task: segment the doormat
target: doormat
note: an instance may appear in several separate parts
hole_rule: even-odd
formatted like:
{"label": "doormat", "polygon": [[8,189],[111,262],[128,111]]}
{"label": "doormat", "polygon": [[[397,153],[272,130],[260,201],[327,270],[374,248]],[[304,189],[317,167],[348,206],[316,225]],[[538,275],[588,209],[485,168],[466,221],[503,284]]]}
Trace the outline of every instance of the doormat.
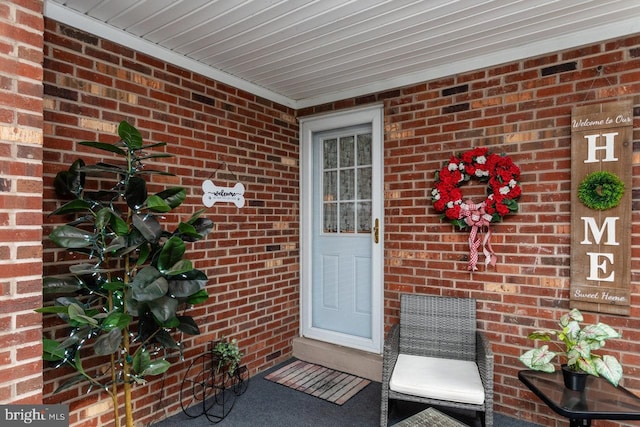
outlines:
{"label": "doormat", "polygon": [[295,361],[265,376],[265,379],[305,393],[336,404],[342,405],[368,385],[370,381],[359,377],[341,372],[318,365],[302,361]]}

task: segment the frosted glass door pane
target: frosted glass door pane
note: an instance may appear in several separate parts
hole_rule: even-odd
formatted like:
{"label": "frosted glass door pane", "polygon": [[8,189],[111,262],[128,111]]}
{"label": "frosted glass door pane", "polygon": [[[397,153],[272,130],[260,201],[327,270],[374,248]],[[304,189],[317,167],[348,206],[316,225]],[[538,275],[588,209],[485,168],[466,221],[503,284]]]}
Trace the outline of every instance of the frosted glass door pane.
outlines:
{"label": "frosted glass door pane", "polygon": [[352,136],[340,138],[340,167],[342,168],[354,166],[354,139],[353,135]]}
{"label": "frosted glass door pane", "polygon": [[349,169],[347,170],[340,170],[340,200],[346,201],[355,199],[355,169]]}
{"label": "frosted glass door pane", "polygon": [[324,169],[333,169],[337,167],[337,139],[329,139],[324,141],[323,147]]}
{"label": "frosted glass door pane", "polygon": [[371,165],[371,134],[359,134],[357,138],[358,142],[357,149],[357,163],[359,166],[366,165]]}
{"label": "frosted glass door pane", "polygon": [[360,202],[357,207],[358,211],[358,220],[357,231],[360,233],[371,233],[371,211],[372,207],[371,202]]}
{"label": "frosted glass door pane", "polygon": [[355,230],[355,203],[340,203],[340,232],[345,233],[353,233]]}
{"label": "frosted glass door pane", "polygon": [[365,168],[359,168],[357,180],[358,184],[357,196],[358,200],[370,200],[372,196],[371,189],[372,170],[370,166]]}
{"label": "frosted glass door pane", "polygon": [[338,226],[337,207],[337,203],[325,203],[323,208],[324,210],[324,219],[323,217],[324,225],[324,233],[333,233],[337,232]]}
{"label": "frosted glass door pane", "polygon": [[323,201],[338,201],[337,192],[337,171],[329,171],[324,173],[323,190]]}

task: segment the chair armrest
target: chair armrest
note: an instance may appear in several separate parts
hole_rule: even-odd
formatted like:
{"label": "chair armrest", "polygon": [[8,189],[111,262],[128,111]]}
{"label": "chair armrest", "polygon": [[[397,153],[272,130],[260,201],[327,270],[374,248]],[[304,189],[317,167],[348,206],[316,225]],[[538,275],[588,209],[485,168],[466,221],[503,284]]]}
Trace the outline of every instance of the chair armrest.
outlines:
{"label": "chair armrest", "polygon": [[397,360],[399,353],[399,340],[400,324],[394,324],[389,331],[384,346],[383,363],[382,384],[388,386],[389,381]]}
{"label": "chair armrest", "polygon": [[491,394],[493,390],[494,364],[494,358],[490,343],[485,334],[481,331],[476,331],[476,360],[481,378],[486,390],[491,390]]}

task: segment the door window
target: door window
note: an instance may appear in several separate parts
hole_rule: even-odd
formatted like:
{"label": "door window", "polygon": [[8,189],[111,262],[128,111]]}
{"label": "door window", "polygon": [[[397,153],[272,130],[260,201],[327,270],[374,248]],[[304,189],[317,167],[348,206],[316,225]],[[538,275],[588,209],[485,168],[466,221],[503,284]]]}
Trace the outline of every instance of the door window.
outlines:
{"label": "door window", "polygon": [[323,198],[322,213],[324,233],[350,234],[362,234],[371,233],[371,225],[372,195],[371,186],[372,172],[371,149],[371,132],[322,139],[323,166],[322,177]]}

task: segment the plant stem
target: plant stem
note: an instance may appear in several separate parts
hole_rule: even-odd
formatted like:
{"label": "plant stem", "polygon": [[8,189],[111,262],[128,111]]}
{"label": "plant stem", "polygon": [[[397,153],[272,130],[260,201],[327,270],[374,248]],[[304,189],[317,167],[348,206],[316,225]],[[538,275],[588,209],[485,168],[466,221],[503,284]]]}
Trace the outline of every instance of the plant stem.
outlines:
{"label": "plant stem", "polygon": [[123,337],[125,352],[123,367],[124,393],[125,410],[126,420],[126,427],[133,427],[132,398],[131,389],[130,372],[131,366],[128,360],[129,356],[129,350],[130,346],[129,339],[128,328],[124,328],[122,332],[123,332]]}
{"label": "plant stem", "polygon": [[116,368],[115,356],[112,354],[110,357],[110,361],[112,376],[112,391],[111,395],[113,402],[113,408],[115,427],[120,427],[119,410],[118,394],[118,390]]}
{"label": "plant stem", "polygon": [[[132,399],[130,373],[131,367],[129,360],[131,356],[129,334],[129,328],[128,326],[122,329],[124,355],[123,372],[126,425],[128,427],[133,427]],[[131,269],[130,257],[127,255],[124,259],[124,275],[123,280],[125,284],[125,289],[127,289],[129,284]],[[132,212],[130,207],[127,212],[127,222],[131,228],[132,222]],[[123,297],[123,312],[127,313],[126,298]],[[129,170],[131,170],[131,158],[130,151],[128,157]]]}

